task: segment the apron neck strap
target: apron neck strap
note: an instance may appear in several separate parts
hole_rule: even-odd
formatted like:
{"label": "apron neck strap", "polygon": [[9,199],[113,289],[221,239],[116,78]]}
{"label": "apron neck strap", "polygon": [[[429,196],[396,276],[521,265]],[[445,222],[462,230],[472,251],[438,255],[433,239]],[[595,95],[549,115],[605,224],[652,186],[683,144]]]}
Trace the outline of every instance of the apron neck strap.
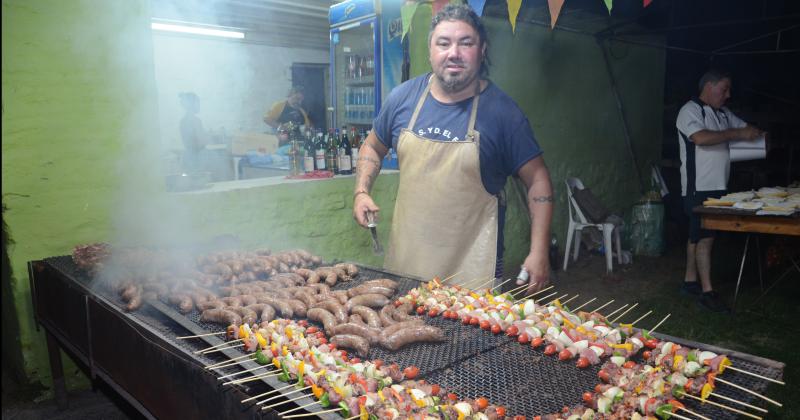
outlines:
{"label": "apron neck strap", "polygon": [[[407,129],[412,132],[420,111],[430,91],[434,76],[432,73],[425,88],[417,103],[407,128]],[[473,103],[467,130],[467,137],[475,137],[471,134],[474,130],[480,94],[480,79],[476,87],[476,92],[473,98]]]}

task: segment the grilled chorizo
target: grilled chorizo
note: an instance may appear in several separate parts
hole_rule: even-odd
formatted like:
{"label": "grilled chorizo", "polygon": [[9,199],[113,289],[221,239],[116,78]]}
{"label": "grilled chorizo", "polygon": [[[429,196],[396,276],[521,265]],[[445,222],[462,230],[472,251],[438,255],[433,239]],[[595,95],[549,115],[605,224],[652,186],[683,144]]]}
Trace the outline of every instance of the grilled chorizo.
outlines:
{"label": "grilled chorizo", "polygon": [[281,317],[288,318],[293,317],[294,313],[292,307],[285,301],[268,294],[262,294],[256,296],[258,303],[263,303],[267,304],[271,306],[280,313]]}
{"label": "grilled chorizo", "polygon": [[365,325],[352,323],[344,323],[334,326],[334,335],[356,335],[367,339],[370,344],[374,344],[378,342],[380,335],[380,330],[371,328]]}
{"label": "grilled chorizo", "polygon": [[381,309],[379,314],[381,323],[383,327],[387,327],[395,324],[398,322],[394,318],[395,308],[391,305],[386,305]]}
{"label": "grilled chorizo", "polygon": [[380,328],[382,325],[380,318],[377,312],[370,308],[365,306],[357,305],[351,308],[350,312],[353,314],[360,315],[363,320],[371,327]]}
{"label": "grilled chorizo", "polygon": [[444,341],[445,337],[441,329],[433,326],[423,324],[409,327],[398,330],[389,335],[385,335],[380,339],[381,346],[391,351],[395,351],[402,347],[412,343],[423,342],[431,342]]}
{"label": "grilled chorizo", "polygon": [[330,312],[334,315],[338,323],[346,323],[348,320],[348,313],[345,309],[343,305],[340,304],[338,300],[334,299],[328,299],[316,303],[311,307],[319,307],[325,309]]}
{"label": "grilled chorizo", "polygon": [[389,304],[390,302],[386,296],[378,294],[366,294],[362,295],[359,295],[349,299],[345,305],[346,309],[349,311],[353,306],[360,305],[364,306],[381,308]]}
{"label": "grilled chorizo", "polygon": [[369,343],[367,339],[360,336],[347,334],[340,335],[336,335],[330,338],[330,342],[338,347],[348,348],[356,351],[359,356],[366,357],[369,350]]}
{"label": "grilled chorizo", "polygon": [[321,308],[312,308],[307,311],[307,315],[308,319],[322,323],[326,333],[330,336],[333,335],[334,328],[336,325],[336,319],[333,314],[326,310]]}
{"label": "grilled chorizo", "polygon": [[369,294],[379,294],[383,295],[387,297],[391,297],[395,293],[394,289],[381,286],[377,285],[361,285],[356,287],[352,288],[347,291],[349,297],[354,297],[358,295]]}
{"label": "grilled chorizo", "polygon": [[242,319],[237,313],[233,312],[223,309],[210,309],[202,312],[200,317],[200,321],[204,322],[208,322],[217,323],[225,325],[241,325]]}

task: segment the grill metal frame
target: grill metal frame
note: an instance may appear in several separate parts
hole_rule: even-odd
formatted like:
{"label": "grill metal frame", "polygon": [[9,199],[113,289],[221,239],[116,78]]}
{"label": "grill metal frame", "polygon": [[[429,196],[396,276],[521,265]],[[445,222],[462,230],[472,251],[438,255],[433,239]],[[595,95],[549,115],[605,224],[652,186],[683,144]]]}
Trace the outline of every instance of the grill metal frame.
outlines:
{"label": "grill metal frame", "polygon": [[[583,392],[595,386],[600,365],[584,370],[577,369],[573,362],[559,362],[556,358],[543,356],[542,351],[518,344],[515,339],[483,331],[456,321],[424,316],[426,323],[442,328],[447,339],[445,343],[428,343],[411,345],[392,353],[376,346],[370,349],[368,359],[381,359],[388,363],[397,363],[402,367],[413,365],[419,367],[421,377],[463,397],[476,398],[480,396],[488,398],[491,403],[505,406],[511,415],[521,414],[529,416],[558,412],[562,407],[579,404]],[[147,330],[163,349],[196,368],[245,354],[237,349],[230,349],[207,356],[193,355],[194,351],[205,346],[193,340],[175,340],[176,335],[184,335],[187,330],[193,334],[222,331],[222,326],[200,322],[196,309],[183,316],[166,303],[155,301],[130,314],[122,312],[120,299],[104,290],[91,290],[91,280],[74,265],[69,257],[52,257],[32,264],[44,264],[52,271],[76,283],[88,299],[103,303],[116,310],[117,316],[126,318],[134,328]],[[736,366],[775,379],[781,379],[785,364],[756,356],[656,333],[657,337],[683,345],[726,354]],[[346,289],[375,278],[389,278],[399,283],[397,297],[422,284],[422,279],[373,267],[359,265],[360,274],[354,281],[338,283],[333,289]],[[265,379],[218,391],[223,394],[235,394],[234,401],[287,385],[272,378]],[[767,388],[768,382],[729,370],[723,378],[762,394]],[[732,413],[711,406],[689,403],[689,407],[701,414],[717,419],[736,418]],[[752,404],[761,404],[755,397],[727,386],[718,386],[714,392]],[[212,374],[202,369],[206,382],[220,373],[230,373],[259,366],[248,360],[239,366],[221,369]],[[255,410],[252,405],[238,411],[250,418],[278,418],[278,412]],[[280,411],[314,402],[310,397],[277,407]],[[58,341],[63,346],[77,348],[73,338],[62,335]],[[223,343],[219,337],[213,336],[201,338],[208,345]],[[34,292],[34,301],[37,314],[41,306],[40,293]],[[51,326],[47,320],[37,315],[37,319],[49,332]],[[340,419],[339,415],[329,413],[318,416],[327,419]],[[144,408],[135,395],[130,395],[138,408]],[[92,366],[92,357],[78,357]],[[313,406],[306,409],[312,412],[321,411],[319,407]],[[82,334],[76,334],[80,341]]]}

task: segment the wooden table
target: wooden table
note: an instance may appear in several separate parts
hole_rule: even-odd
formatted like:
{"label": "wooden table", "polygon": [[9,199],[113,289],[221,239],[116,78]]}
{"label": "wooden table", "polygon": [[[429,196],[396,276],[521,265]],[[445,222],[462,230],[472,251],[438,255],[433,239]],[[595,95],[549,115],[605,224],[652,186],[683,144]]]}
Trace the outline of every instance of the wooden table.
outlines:
{"label": "wooden table", "polygon": [[[800,212],[796,211],[790,216],[765,215],[761,216],[757,215],[755,210],[745,210],[730,208],[713,208],[698,206],[693,208],[693,212],[701,216],[701,225],[704,229],[735,232],[742,232],[747,234],[735,291],[733,306],[734,311],[751,234],[760,233],[795,236],[800,236]],[[772,286],[762,293],[762,297],[779,281],[792,270],[797,269],[800,273],[800,265],[792,259],[792,266],[775,281]],[[760,260],[759,261],[759,276],[761,275]]]}

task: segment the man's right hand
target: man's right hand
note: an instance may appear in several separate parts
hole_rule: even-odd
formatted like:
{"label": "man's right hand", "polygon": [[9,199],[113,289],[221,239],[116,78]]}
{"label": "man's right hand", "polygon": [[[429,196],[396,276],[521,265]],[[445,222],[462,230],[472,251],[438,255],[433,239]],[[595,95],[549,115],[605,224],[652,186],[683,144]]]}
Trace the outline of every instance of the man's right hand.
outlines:
{"label": "man's right hand", "polygon": [[368,223],[367,214],[368,212],[372,212],[375,217],[375,221],[377,222],[377,215],[380,209],[379,208],[368,193],[363,192],[355,194],[353,208],[353,216],[357,223],[363,227],[367,228]]}
{"label": "man's right hand", "polygon": [[751,141],[761,138],[765,133],[761,130],[754,126],[748,125],[739,129],[740,133],[741,139]]}

